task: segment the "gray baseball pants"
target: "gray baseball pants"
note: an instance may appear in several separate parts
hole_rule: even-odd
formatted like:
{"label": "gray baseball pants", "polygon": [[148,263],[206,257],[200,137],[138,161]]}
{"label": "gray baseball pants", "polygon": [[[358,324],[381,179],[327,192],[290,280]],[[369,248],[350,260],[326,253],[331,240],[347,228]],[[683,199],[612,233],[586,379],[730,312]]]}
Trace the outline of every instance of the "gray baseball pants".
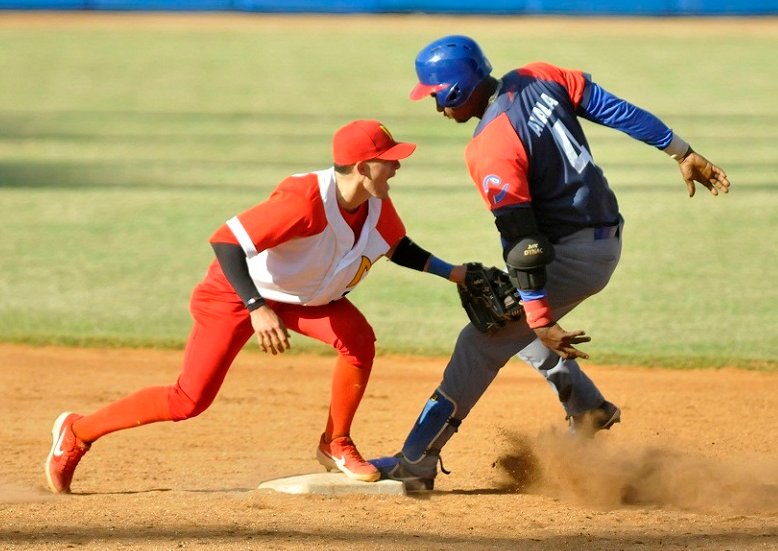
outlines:
{"label": "gray baseball pants", "polygon": [[[530,365],[543,376],[558,396],[567,415],[577,415],[598,407],[605,398],[575,360],[563,360],[554,352],[545,347],[525,321],[520,319],[490,334],[481,333],[470,323],[460,332],[451,358],[444,372],[440,388],[456,405],[456,419],[464,419],[486,390],[502,367],[515,355]],[[621,254],[623,227],[622,223],[616,236],[602,238],[594,228],[588,228],[563,238],[554,246],[556,258],[547,268],[547,288],[549,301],[554,316],[558,320],[587,298],[601,291],[607,284],[616,268]]]}

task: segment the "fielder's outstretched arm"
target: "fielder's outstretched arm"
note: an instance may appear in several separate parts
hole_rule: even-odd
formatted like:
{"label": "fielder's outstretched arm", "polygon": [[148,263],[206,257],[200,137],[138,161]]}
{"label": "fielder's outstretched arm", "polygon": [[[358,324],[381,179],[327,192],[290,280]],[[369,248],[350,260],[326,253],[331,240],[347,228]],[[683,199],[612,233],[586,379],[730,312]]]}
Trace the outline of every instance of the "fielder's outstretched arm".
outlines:
{"label": "fielder's outstretched arm", "polygon": [[419,246],[408,237],[404,236],[386,255],[393,262],[401,266],[419,271],[431,273],[453,282],[460,284],[464,283],[466,269],[465,265],[452,265],[442,260]]}

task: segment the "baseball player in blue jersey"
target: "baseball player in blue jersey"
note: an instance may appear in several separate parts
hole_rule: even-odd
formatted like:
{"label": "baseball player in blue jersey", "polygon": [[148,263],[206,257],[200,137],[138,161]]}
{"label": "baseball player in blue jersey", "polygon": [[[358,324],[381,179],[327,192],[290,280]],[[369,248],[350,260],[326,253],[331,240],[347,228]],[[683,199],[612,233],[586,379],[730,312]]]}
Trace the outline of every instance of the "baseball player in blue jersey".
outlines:
{"label": "baseball player in blue jersey", "polygon": [[677,162],[690,197],[694,195],[696,181],[715,195],[728,192],[730,184],[724,171],[699,154],[656,116],[604,90],[588,74],[543,63],[531,63],[497,78],[491,75],[492,67],[476,42],[469,37],[454,35],[435,40],[420,51],[415,62],[419,82],[411,93],[411,99],[433,98],[438,112],[459,123],[480,119],[464,154],[472,180],[495,219],[508,272],[522,299],[525,318],[488,333],[478,331],[471,322],[461,331],[441,382],[423,408],[398,455],[372,460],[384,477],[404,481],[408,490],[432,490],[442,449],[506,363],[515,355],[529,364],[552,386],[564,409],[571,433],[589,436],[620,421],[621,409],[607,400],[575,360],[589,357],[575,346],[591,339],[582,331],[565,331],[557,321],[588,297],[604,289],[616,267],[622,248],[623,221],[614,192],[592,157],[579,118],[617,129],[664,152]]}

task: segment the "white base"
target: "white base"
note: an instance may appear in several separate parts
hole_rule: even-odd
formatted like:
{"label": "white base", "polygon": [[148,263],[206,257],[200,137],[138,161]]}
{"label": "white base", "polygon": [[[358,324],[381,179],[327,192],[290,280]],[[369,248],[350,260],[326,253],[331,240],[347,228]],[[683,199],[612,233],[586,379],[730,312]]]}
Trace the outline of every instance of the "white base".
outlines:
{"label": "white base", "polygon": [[372,494],[405,495],[405,489],[402,482],[393,480],[381,480],[374,482],[364,482],[349,479],[344,473],[316,473],[275,479],[262,482],[257,489],[268,491],[273,491],[292,494],[312,494],[333,495],[356,494]]}

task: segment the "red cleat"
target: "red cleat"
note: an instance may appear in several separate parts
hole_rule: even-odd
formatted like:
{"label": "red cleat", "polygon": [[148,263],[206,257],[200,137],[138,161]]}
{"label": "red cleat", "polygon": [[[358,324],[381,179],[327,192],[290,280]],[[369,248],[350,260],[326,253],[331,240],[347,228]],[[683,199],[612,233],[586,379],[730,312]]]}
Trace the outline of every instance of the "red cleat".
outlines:
{"label": "red cleat", "polygon": [[64,412],[55,420],[52,430],[52,437],[53,441],[51,450],[47,458],[45,466],[48,486],[53,493],[70,493],[70,486],[76,467],[83,456],[90,448],[90,444],[82,441],[75,435],[72,429],[72,424],[83,416],[69,412]]}
{"label": "red cleat", "polygon": [[317,449],[317,461],[329,471],[340,470],[350,479],[371,482],[377,481],[380,477],[379,470],[361,456],[352,440],[348,437],[339,437],[326,444],[323,434]]}

